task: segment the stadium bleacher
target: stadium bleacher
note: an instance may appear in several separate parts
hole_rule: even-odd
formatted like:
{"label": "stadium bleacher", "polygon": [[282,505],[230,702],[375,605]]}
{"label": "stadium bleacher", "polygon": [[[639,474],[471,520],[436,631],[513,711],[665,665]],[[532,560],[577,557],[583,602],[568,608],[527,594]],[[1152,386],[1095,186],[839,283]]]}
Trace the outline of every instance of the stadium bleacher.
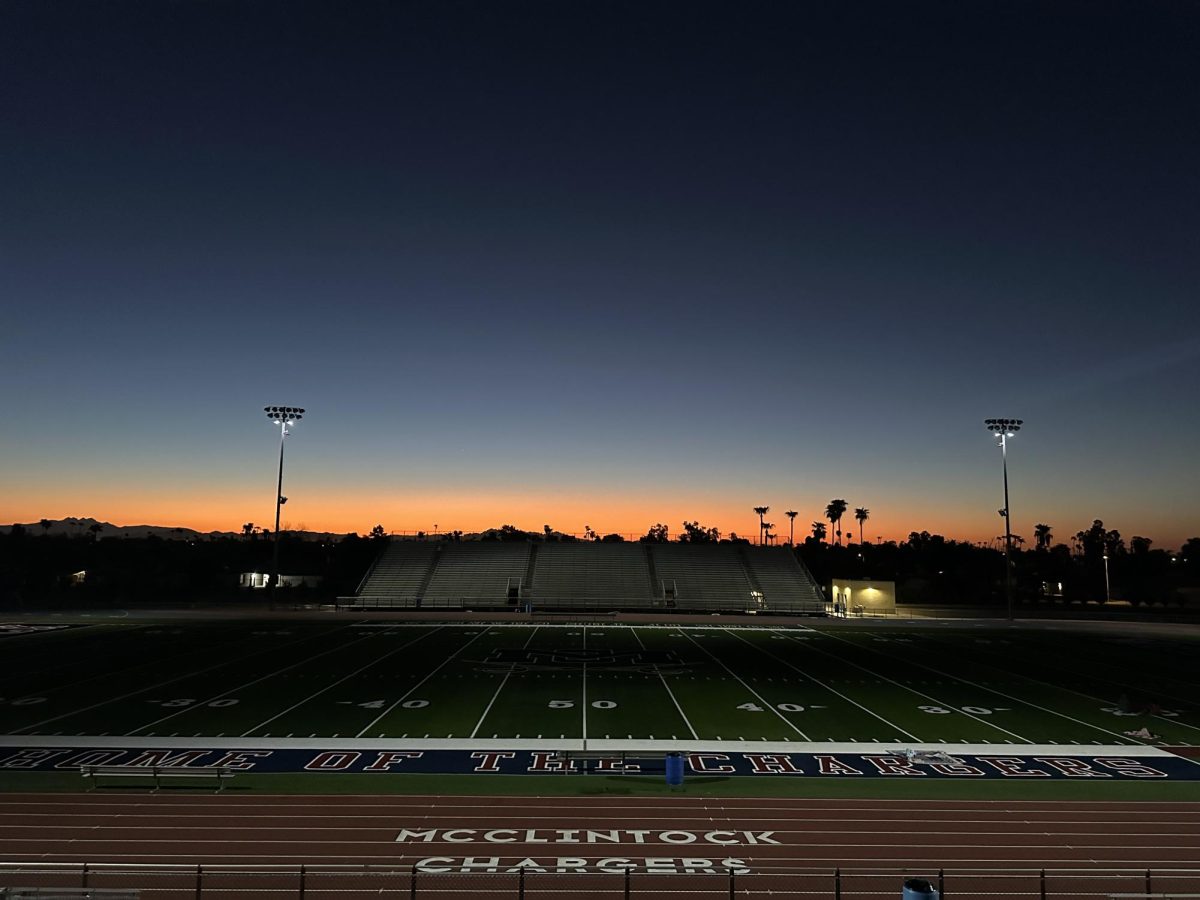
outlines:
{"label": "stadium bleacher", "polygon": [[655,609],[822,614],[825,608],[823,595],[805,567],[788,548],[752,547],[744,544],[618,543],[585,542],[390,541],[365,577],[350,605],[360,608],[466,609],[471,608],[533,608],[541,610],[642,610]]}

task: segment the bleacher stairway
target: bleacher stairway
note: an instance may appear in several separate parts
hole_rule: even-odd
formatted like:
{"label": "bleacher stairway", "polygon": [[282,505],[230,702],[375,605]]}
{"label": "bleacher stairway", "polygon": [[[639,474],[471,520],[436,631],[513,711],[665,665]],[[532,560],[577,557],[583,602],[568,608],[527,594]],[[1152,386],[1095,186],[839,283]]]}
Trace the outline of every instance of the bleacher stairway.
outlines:
{"label": "bleacher stairway", "polygon": [[644,610],[657,609],[810,614],[824,613],[824,596],[808,571],[788,548],[766,548],[729,544],[557,542],[440,542],[390,541],[368,573],[350,605],[360,608],[474,609],[531,607],[536,610]]}

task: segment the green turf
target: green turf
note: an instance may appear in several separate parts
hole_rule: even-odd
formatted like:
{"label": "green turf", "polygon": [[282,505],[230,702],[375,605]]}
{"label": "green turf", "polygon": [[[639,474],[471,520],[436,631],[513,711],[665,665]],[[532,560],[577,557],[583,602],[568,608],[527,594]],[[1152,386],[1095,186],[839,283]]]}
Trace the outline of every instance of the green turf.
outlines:
{"label": "green turf", "polygon": [[[942,624],[825,622],[788,629],[703,627],[407,625],[330,618],[323,621],[222,622],[105,624],[0,638],[7,672],[0,704],[0,733],[39,735],[350,737],[556,738],[690,740],[913,742],[1092,745],[1138,743],[1123,732],[1145,727],[1170,744],[1200,745],[1199,677],[1186,664],[1200,649],[1192,636],[1146,637],[1105,631]],[[532,653],[530,666],[494,660],[504,652]],[[658,652],[657,666],[639,662],[634,654]]]}

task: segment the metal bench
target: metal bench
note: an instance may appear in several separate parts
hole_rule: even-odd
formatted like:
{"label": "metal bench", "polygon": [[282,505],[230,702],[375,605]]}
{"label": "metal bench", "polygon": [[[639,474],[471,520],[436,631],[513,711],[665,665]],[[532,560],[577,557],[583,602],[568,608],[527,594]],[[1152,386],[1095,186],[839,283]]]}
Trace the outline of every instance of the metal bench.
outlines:
{"label": "metal bench", "polygon": [[148,778],[153,780],[154,790],[160,790],[162,779],[216,779],[218,793],[223,789],[225,781],[234,777],[234,771],[228,767],[147,766],[97,765],[80,766],[80,776],[91,779],[92,788],[100,787],[100,778]]}

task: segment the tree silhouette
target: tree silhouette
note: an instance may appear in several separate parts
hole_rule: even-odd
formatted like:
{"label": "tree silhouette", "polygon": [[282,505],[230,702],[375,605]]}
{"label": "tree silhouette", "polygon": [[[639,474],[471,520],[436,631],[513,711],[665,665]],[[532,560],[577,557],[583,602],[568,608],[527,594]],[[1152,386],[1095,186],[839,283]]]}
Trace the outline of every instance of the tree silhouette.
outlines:
{"label": "tree silhouette", "polygon": [[255,532],[255,526],[253,522],[247,522],[242,527],[242,533],[245,538],[249,539]]}
{"label": "tree silhouette", "polygon": [[785,511],[785,515],[789,518],[789,545],[794,546],[794,521],[798,514],[798,512],[793,510]]}
{"label": "tree silhouette", "polygon": [[830,520],[831,525],[836,535],[837,542],[840,546],[841,540],[840,520],[849,506],[844,499],[833,499],[827,506],[825,512],[825,517]]}
{"label": "tree silhouette", "polygon": [[663,543],[667,541],[668,535],[668,529],[666,525],[661,523],[657,523],[649,528],[647,534],[640,538],[640,542],[651,543]]}
{"label": "tree silhouette", "polygon": [[42,518],[39,522],[40,527],[43,529],[43,534],[46,535],[52,525],[52,521],[46,518]]}
{"label": "tree silhouette", "polygon": [[764,532],[763,518],[769,510],[768,506],[753,507],[755,513],[760,517],[760,546],[763,541],[763,530]]}
{"label": "tree silhouette", "polygon": [[1050,549],[1052,538],[1052,526],[1041,523],[1037,523],[1034,529],[1036,550],[1045,552]]}
{"label": "tree silhouette", "polygon": [[98,522],[93,522],[88,529],[91,532],[93,541],[98,540],[100,532],[104,529],[104,525]]}
{"label": "tree silhouette", "polygon": [[860,533],[860,546],[863,542],[863,525],[869,518],[870,512],[868,508],[862,507],[855,509],[854,515],[859,525]]}
{"label": "tree silhouette", "polygon": [[826,539],[826,526],[824,522],[814,521],[811,525],[813,538],[818,542]]}
{"label": "tree silhouette", "polygon": [[378,524],[372,528],[369,533],[369,536],[372,540],[381,541],[387,538],[387,533],[382,525],[383,524]]}

